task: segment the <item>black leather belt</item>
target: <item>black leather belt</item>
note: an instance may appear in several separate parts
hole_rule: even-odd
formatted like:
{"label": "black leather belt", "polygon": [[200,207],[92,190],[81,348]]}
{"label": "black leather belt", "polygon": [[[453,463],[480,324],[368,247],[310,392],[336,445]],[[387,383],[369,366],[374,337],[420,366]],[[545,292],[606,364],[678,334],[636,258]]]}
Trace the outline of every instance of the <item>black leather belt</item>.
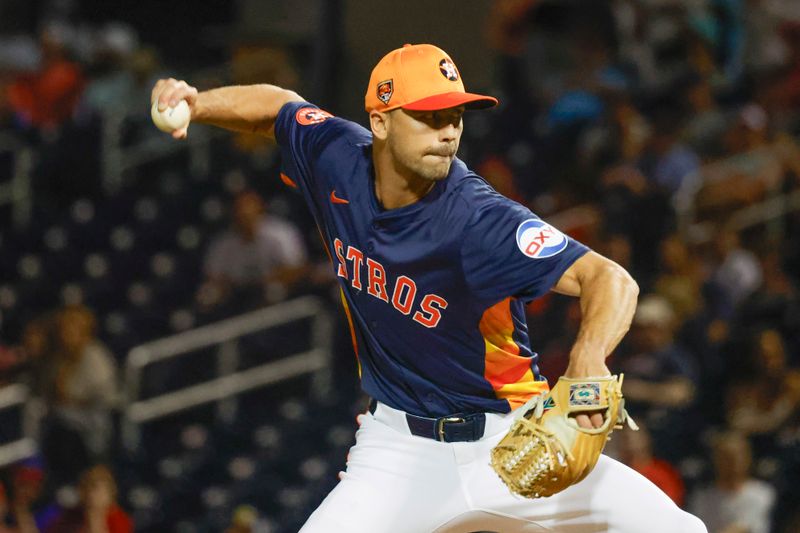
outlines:
{"label": "black leather belt", "polygon": [[[410,432],[414,435],[444,442],[469,442],[481,439],[484,434],[486,418],[484,413],[458,414],[435,418],[422,417],[405,413],[406,418]],[[373,399],[370,403],[369,408],[370,413],[374,414],[377,407],[377,401]]]}

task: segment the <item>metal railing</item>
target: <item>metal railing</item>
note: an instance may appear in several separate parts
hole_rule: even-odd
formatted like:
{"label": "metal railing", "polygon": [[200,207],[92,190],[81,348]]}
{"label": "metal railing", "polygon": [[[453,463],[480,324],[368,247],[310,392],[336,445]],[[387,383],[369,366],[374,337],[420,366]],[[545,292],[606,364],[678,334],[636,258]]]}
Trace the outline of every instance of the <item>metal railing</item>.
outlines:
{"label": "metal railing", "polygon": [[124,187],[126,174],[141,166],[187,150],[189,165],[193,175],[207,175],[210,169],[211,143],[215,138],[223,137],[228,133],[223,130],[195,125],[191,126],[190,133],[185,141],[176,141],[167,134],[155,131],[155,126],[150,125],[152,133],[133,146],[122,147],[121,134],[124,122],[129,116],[117,111],[111,111],[104,114],[103,119],[102,153],[103,187],[107,193],[112,194]]}
{"label": "metal railing", "polygon": [[[332,322],[330,315],[318,298],[308,296],[296,299],[135,347],[129,353],[125,367],[126,400],[122,415],[122,443],[131,452],[139,446],[142,424],[159,419],[177,412],[207,403],[217,402],[217,417],[229,421],[235,415],[237,406],[234,396],[247,391],[306,374],[312,374],[312,393],[320,397],[327,395],[330,389]],[[145,399],[139,398],[144,370],[154,364],[189,354],[193,351],[217,345],[215,378]],[[239,362],[238,342],[243,336],[311,318],[310,346],[307,350],[243,370],[236,370]]]}
{"label": "metal railing", "polygon": [[[800,210],[800,190],[773,195],[757,203],[742,207],[730,213],[724,223],[726,228],[737,232],[764,224],[768,225],[767,229],[770,237],[780,237],[784,229],[780,219],[786,215]],[[682,235],[689,241],[695,244],[700,244],[708,242],[713,238],[717,229],[715,223],[706,221],[695,221],[692,212],[679,212],[680,230]]]}
{"label": "metal railing", "polygon": [[790,192],[773,197],[756,204],[745,207],[733,213],[728,223],[731,228],[735,230],[741,230],[777,219],[787,214],[800,210],[800,190]]}
{"label": "metal railing", "polygon": [[21,411],[22,424],[20,437],[0,444],[0,466],[11,464],[36,454],[38,450],[39,426],[42,413],[42,406],[38,400],[31,397],[28,387],[22,384],[12,384],[0,388],[0,411],[16,409]]}
{"label": "metal railing", "polygon": [[[211,143],[214,139],[226,135],[223,130],[194,126],[186,141],[178,143],[165,134],[152,134],[134,146],[123,147],[121,134],[126,115],[119,111],[110,111],[103,114],[102,121],[102,184],[106,193],[111,194],[119,191],[125,184],[125,174],[145,164],[188,150],[190,167],[193,174],[207,175],[210,167]],[[11,205],[13,225],[18,228],[25,228],[30,221],[33,203],[32,173],[37,150],[8,135],[0,134],[0,152],[9,152],[14,154],[11,176],[0,176],[0,206]]]}

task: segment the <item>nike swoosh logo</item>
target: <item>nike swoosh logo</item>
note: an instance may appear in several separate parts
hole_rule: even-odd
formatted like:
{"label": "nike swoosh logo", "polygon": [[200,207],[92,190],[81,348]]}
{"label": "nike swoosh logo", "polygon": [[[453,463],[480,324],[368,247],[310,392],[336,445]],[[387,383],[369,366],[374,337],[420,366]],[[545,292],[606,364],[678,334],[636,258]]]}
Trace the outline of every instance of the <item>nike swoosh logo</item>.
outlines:
{"label": "nike swoosh logo", "polygon": [[330,201],[335,204],[349,204],[349,201],[345,199],[337,197],[334,189],[331,193],[330,197]]}

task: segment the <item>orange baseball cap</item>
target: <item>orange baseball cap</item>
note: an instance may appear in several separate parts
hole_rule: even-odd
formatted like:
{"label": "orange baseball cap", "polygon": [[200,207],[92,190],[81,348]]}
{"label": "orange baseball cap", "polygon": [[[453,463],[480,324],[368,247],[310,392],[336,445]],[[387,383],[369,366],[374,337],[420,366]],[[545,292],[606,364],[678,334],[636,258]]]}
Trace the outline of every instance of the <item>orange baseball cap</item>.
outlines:
{"label": "orange baseball cap", "polygon": [[395,49],[383,57],[372,71],[365,97],[365,111],[388,111],[398,108],[419,111],[432,111],[465,105],[468,109],[481,109],[495,106],[499,101],[493,97],[466,92],[458,70],[452,60],[442,49],[429,44],[405,45],[401,48]]}

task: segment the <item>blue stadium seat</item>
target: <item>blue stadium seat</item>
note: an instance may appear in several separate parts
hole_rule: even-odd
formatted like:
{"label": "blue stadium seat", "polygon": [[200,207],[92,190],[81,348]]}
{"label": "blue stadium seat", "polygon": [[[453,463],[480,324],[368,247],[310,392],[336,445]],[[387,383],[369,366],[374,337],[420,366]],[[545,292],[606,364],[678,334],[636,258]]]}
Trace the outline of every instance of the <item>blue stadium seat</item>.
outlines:
{"label": "blue stadium seat", "polygon": [[131,348],[138,344],[139,339],[135,335],[131,329],[130,319],[127,313],[117,310],[115,310],[99,315],[100,331],[100,336],[104,340],[115,355],[119,358],[123,358]]}
{"label": "blue stadium seat", "polygon": [[106,240],[108,223],[98,216],[99,214],[95,205],[90,199],[79,199],[74,202],[70,208],[68,217],[64,224],[66,231],[69,234],[71,245],[84,250],[93,249],[97,249],[103,246]]}
{"label": "blue stadium seat", "polygon": [[138,485],[133,487],[127,492],[126,507],[130,512],[133,520],[138,530],[142,530],[160,522],[163,517],[161,510],[162,503],[160,494],[155,487],[144,485]]}

